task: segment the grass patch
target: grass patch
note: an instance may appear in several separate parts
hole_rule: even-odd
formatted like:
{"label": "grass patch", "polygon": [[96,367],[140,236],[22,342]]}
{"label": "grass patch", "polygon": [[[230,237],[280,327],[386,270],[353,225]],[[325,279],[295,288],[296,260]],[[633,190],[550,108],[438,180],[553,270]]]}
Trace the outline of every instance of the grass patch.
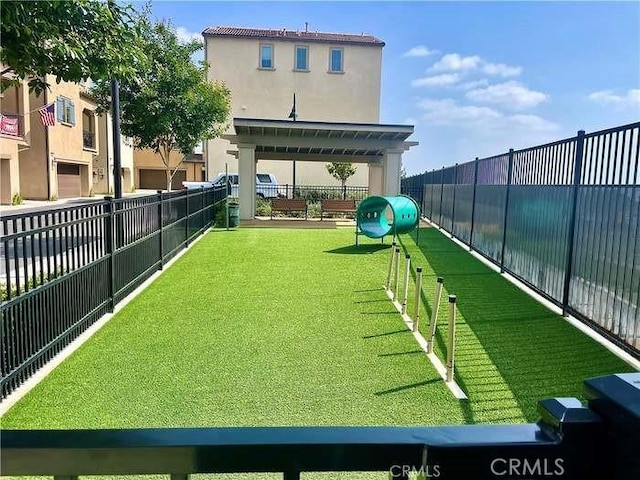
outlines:
{"label": "grass patch", "polygon": [[[439,324],[435,347],[440,358],[446,358],[446,341],[449,315],[448,294],[457,294],[456,349],[456,377],[471,399],[465,410],[465,420],[470,423],[487,423],[531,421],[537,420],[536,405],[540,399],[550,397],[581,397],[583,379],[607,374],[634,371],[630,366],[528,295],[453,242],[436,228],[421,229],[417,246],[415,232],[400,238],[402,249],[412,257],[412,276],[417,266],[423,266],[423,305],[420,329],[426,337],[434,298],[436,279],[440,275],[445,281],[439,312]],[[415,309],[414,293],[411,289],[408,303],[409,313]]]}
{"label": "grass patch", "polygon": [[387,249],[363,247],[358,255],[336,253],[354,241],[352,230],[285,230],[241,229],[211,232],[4,416],[3,428],[98,428],[186,426],[330,425],[411,425],[465,422],[462,412],[424,356],[412,352],[417,349],[380,287],[384,279]]}
{"label": "grass patch", "polygon": [[[458,342],[456,375],[471,399],[468,403],[455,401],[414,341],[382,290],[391,249],[374,242],[354,248],[352,229],[314,230],[239,229],[209,233],[70,358],[10,410],[2,419],[3,428],[49,429],[299,425],[419,425],[534,421],[536,401],[552,396],[580,396],[584,378],[617,372],[632,371],[630,367],[468,254],[434,229],[422,229],[418,246],[410,235],[401,237],[403,247],[412,255],[413,265],[424,267],[425,301],[422,328],[426,333],[436,275],[445,277],[445,291],[458,294]],[[444,356],[447,314],[446,293],[443,297],[437,350]],[[410,291],[409,312],[413,312],[413,295]]]}

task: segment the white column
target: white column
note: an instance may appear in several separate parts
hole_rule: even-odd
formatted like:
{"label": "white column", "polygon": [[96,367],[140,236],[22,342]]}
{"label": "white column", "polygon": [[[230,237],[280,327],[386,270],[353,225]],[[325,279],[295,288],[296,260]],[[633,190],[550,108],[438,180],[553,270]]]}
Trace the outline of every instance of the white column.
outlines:
{"label": "white column", "polygon": [[383,163],[369,163],[368,185],[369,195],[383,195]]}
{"label": "white column", "polygon": [[256,182],[256,172],[255,145],[245,144],[238,144],[238,162],[239,188],[240,220],[249,220],[254,218],[255,214]]}
{"label": "white column", "polygon": [[398,195],[400,192],[401,165],[403,149],[386,149],[383,159],[383,195]]}

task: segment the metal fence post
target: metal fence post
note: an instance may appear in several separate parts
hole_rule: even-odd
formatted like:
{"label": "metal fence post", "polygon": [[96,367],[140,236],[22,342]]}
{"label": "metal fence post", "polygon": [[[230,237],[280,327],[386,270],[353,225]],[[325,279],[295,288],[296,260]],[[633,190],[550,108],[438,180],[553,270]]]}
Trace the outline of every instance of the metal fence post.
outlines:
{"label": "metal fence post", "polygon": [[479,159],[477,156],[474,163],[474,178],[472,198],[471,223],[470,227],[469,248],[471,250],[473,250],[473,236],[475,220],[476,195],[477,187],[478,173]]}
{"label": "metal fence post", "polygon": [[204,206],[205,204],[205,187],[203,186],[201,187],[200,198],[201,199],[200,206],[200,231],[204,230],[205,226]]}
{"label": "metal fence post", "polygon": [[157,194],[159,199],[157,213],[158,217],[159,231],[159,259],[160,263],[159,268],[162,271],[164,263],[163,240],[163,190],[157,190]]}
{"label": "metal fence post", "polygon": [[108,261],[109,291],[109,300],[108,311],[113,313],[115,304],[115,259],[114,252],[115,248],[114,241],[114,207],[113,198],[107,195],[104,199],[106,203],[105,206],[104,228],[105,248],[106,252],[109,257]]}
{"label": "metal fence post", "polygon": [[439,217],[438,224],[439,228],[442,229],[442,211],[443,195],[444,177],[444,173],[445,167],[443,166],[441,170],[440,181],[441,186],[440,193]]}
{"label": "metal fence post", "polygon": [[188,247],[189,243],[189,189],[186,189],[185,192],[185,247]]}
{"label": "metal fence post", "polygon": [[506,193],[504,214],[503,225],[503,232],[501,252],[500,263],[500,272],[503,273],[504,271],[504,262],[507,231],[507,222],[509,207],[509,202],[511,185],[512,181],[513,166],[514,150],[509,148],[508,166],[508,170],[507,187]]}
{"label": "metal fence post", "polygon": [[452,223],[451,230],[450,235],[451,233],[451,239],[455,237],[454,233],[455,227],[455,208],[456,196],[456,192],[458,177],[458,163],[456,163],[455,166],[454,173],[453,188],[452,211]]}
{"label": "metal fence post", "polygon": [[584,146],[585,130],[580,130],[577,134],[574,167],[574,171],[570,212],[567,252],[566,259],[565,275],[563,288],[562,309],[562,315],[567,316],[568,312],[570,289],[570,284],[572,272],[572,266],[576,220],[578,194],[582,171],[582,161]]}
{"label": "metal fence post", "polygon": [[430,193],[430,220],[433,224],[433,217],[434,213],[433,208],[434,193],[435,177],[435,169],[432,169],[432,171],[430,177],[430,186],[431,184]]}

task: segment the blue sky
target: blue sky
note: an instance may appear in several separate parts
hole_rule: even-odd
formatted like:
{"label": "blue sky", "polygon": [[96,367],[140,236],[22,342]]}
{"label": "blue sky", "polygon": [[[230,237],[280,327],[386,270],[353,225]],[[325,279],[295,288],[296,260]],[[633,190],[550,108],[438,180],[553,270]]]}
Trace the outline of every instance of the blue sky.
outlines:
{"label": "blue sky", "polygon": [[381,104],[381,123],[414,123],[415,132],[411,139],[421,143],[405,155],[405,166],[409,174],[456,163],[574,135],[580,129],[591,131],[640,120],[640,2],[584,2],[181,2],[157,1],[153,3],[154,16],[170,20],[184,37],[199,33],[207,27],[220,25],[248,27],[300,29],[309,21],[309,30],[348,33],[367,33],[384,40]]}

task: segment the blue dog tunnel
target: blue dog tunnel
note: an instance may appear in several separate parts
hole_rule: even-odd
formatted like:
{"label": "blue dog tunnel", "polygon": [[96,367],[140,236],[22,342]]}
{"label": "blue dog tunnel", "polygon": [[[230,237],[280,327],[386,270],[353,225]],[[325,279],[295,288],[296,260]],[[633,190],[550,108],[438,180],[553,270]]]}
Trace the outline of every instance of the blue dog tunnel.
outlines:
{"label": "blue dog tunnel", "polygon": [[357,235],[361,233],[370,238],[382,238],[387,235],[395,235],[407,233],[411,231],[418,226],[420,214],[420,210],[418,204],[410,197],[402,195],[398,196],[371,196],[361,201],[356,212],[357,230]]}

